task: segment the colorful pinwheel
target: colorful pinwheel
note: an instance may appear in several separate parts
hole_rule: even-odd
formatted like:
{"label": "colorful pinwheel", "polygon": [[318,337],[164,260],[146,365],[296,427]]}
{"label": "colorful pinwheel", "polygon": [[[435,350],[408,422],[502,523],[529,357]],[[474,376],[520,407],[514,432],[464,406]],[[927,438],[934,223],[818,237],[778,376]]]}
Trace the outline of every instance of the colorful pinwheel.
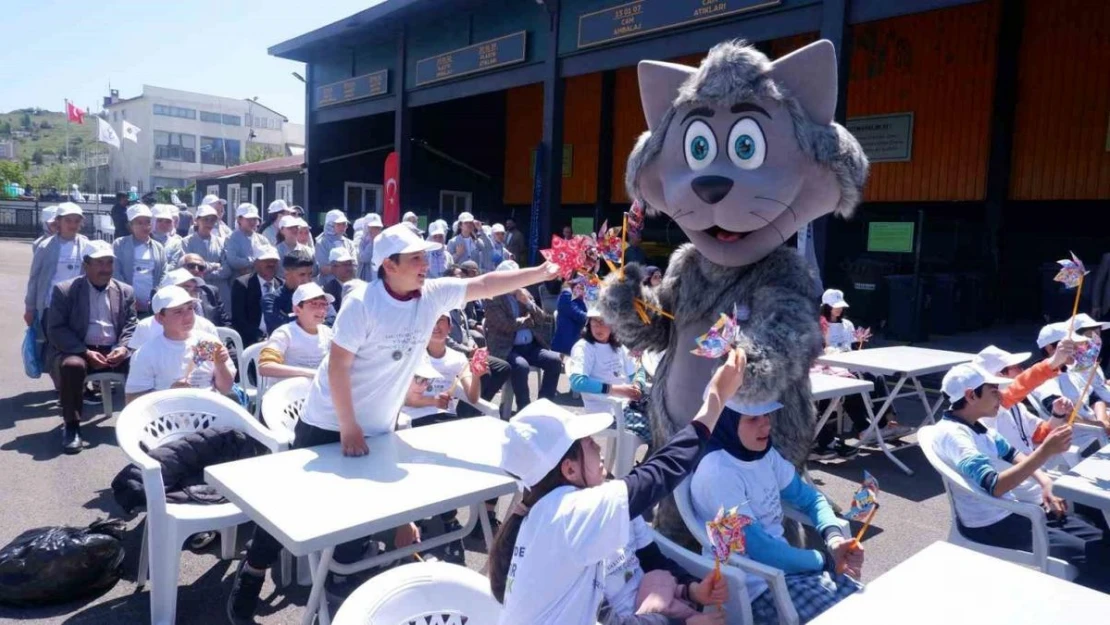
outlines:
{"label": "colorful pinwheel", "polygon": [[489,370],[489,361],[488,363],[489,353],[488,348],[477,348],[473,353],[470,359],[470,369],[473,374],[480,377],[486,374]]}

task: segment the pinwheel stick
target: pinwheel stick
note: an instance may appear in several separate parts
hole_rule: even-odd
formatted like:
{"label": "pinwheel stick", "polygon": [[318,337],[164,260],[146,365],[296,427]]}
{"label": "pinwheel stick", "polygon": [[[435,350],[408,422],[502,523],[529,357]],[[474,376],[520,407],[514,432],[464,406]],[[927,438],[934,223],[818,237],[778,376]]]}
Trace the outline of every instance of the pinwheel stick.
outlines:
{"label": "pinwheel stick", "polygon": [[1079,277],[1073,304],[1073,310],[1069,322],[1068,335],[1068,339],[1072,340],[1075,321],[1077,315],[1084,278],[1082,272]]}
{"label": "pinwheel stick", "polygon": [[[720,560],[715,559],[715,563],[713,575],[710,585],[710,592],[712,592],[721,579],[720,566]],[[718,600],[717,605],[718,611],[723,612],[723,603]]]}
{"label": "pinwheel stick", "polygon": [[[878,504],[872,507],[859,531],[852,541],[849,548],[852,550],[857,550],[867,530],[870,526],[878,509]],[[841,563],[837,565],[837,573],[843,573],[845,567],[842,561]]]}
{"label": "pinwheel stick", "polygon": [[628,225],[628,217],[626,212],[623,218],[621,248],[621,263],[619,275],[619,280],[623,282],[624,280],[625,255]]}
{"label": "pinwheel stick", "polygon": [[651,304],[640,298],[636,298],[635,302],[636,301],[640,303],[645,309],[650,310],[670,319],[673,320],[675,319],[674,315],[656,306]]}
{"label": "pinwheel stick", "polygon": [[1085,386],[1078,399],[1074,404],[1068,419],[1068,426],[1072,425],[1077,417],[1080,406],[1083,404],[1092,385],[1092,383],[1098,369],[1097,362],[1092,368],[1087,380]]}

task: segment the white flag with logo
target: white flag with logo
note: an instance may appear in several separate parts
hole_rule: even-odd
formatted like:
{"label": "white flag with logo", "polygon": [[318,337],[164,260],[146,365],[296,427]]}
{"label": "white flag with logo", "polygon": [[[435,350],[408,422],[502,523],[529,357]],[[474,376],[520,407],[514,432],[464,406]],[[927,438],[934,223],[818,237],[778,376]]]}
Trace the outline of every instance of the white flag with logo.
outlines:
{"label": "white flag with logo", "polygon": [[118,149],[121,148],[121,145],[119,137],[110,124],[101,118],[98,118],[98,141],[112,145]]}
{"label": "white flag with logo", "polygon": [[141,130],[140,128],[124,120],[122,123],[123,138],[131,141],[137,144],[138,138],[138,134]]}

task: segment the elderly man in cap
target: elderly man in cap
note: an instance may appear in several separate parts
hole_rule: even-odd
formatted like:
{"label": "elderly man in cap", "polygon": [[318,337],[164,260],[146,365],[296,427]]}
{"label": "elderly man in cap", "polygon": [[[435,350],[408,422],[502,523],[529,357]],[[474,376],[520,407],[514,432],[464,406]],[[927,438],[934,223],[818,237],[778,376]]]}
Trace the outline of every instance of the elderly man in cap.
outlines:
{"label": "elderly man in cap", "polygon": [[127,210],[130,204],[129,194],[125,192],[117,192],[115,195],[115,202],[111,208],[111,217],[116,238],[128,234],[128,225]]}
{"label": "elderly man in cap", "polygon": [[331,273],[334,280],[329,281],[324,288],[325,292],[333,297],[335,310],[340,309],[344,291],[344,286],[354,278],[356,273],[356,260],[345,247],[332,248],[329,254],[329,261]]}
{"label": "elderly man in cap", "polygon": [[202,200],[200,206],[211,206],[218,218],[218,223],[216,227],[216,232],[222,237],[227,238],[232,234],[232,230],[225,222],[225,213],[227,201],[213,194],[208,194]]}
{"label": "elderly man in cap", "polygon": [[437,248],[427,253],[429,278],[438,278],[450,275],[452,267],[455,263],[452,255],[444,246],[446,239],[446,228],[437,221],[430,224],[428,232],[428,241],[440,244]]}
{"label": "elderly man in cap", "polygon": [[225,301],[217,288],[204,280],[207,270],[207,264],[201,256],[196,254],[188,254],[182,257],[180,270],[184,270],[197,279],[195,283],[195,292],[186,284],[175,283],[189,291],[200,300],[200,310],[202,315],[217,327],[230,327],[230,319]]}
{"label": "elderly man in cap", "polygon": [[176,223],[179,213],[178,209],[172,205],[159,203],[154,205],[151,209],[154,223],[152,238],[164,247],[166,258],[166,267],[170,269],[178,267],[183,253],[182,245],[183,240],[176,230]]}
{"label": "elderly man in cap", "polygon": [[506,244],[506,229],[504,225],[497,223],[491,227],[490,245],[491,251],[489,258],[490,262],[488,268],[483,268],[483,272],[493,271],[502,261],[509,260],[520,262],[509,249]]}
{"label": "elderly man in cap", "polygon": [[230,302],[230,287],[222,267],[223,251],[227,240],[218,233],[218,217],[215,207],[211,205],[202,205],[197,208],[196,217],[195,232],[184,238],[182,242],[182,251],[181,266],[185,266],[187,256],[198,255],[204,264],[204,278],[209,285],[217,289],[223,302]]}
{"label": "elderly man in cap", "polygon": [[63,452],[71,454],[80,453],[82,446],[80,428],[86,377],[90,372],[126,372],[130,353],[128,345],[136,324],[135,299],[131,286],[113,278],[114,258],[112,247],[105,242],[95,241],[86,245],[83,251],[83,275],[66,280],[54,286],[47,318],[47,336],[49,344],[45,360],[50,366],[59,393],[63,422]]}
{"label": "elderly man in cap", "polygon": [[456,264],[469,260],[478,262],[479,268],[489,264],[490,248],[488,241],[481,230],[481,224],[475,220],[472,214],[468,212],[464,212],[459,215],[458,223],[460,232],[447,243],[447,250],[452,256]]}
{"label": "elderly man in cap", "polygon": [[44,233],[32,242],[32,254],[37,253],[41,245],[48,239],[56,234],[58,230],[56,220],[58,208],[55,204],[44,208],[41,212],[41,219]]}
{"label": "elderly man in cap", "polygon": [[335,279],[331,272],[329,257],[332,250],[338,248],[345,249],[354,258],[357,254],[354,242],[345,236],[349,223],[347,216],[342,210],[334,209],[326,212],[324,230],[316,239],[315,252],[316,263],[319,271],[317,282],[322,286],[326,287],[328,283]]}
{"label": "elderly man in cap", "polygon": [[269,330],[266,323],[264,312],[267,300],[273,298],[279,291],[284,283],[276,274],[280,260],[274,247],[263,243],[252,252],[254,272],[241,276],[232,281],[232,326],[239,334],[243,340],[244,346],[250,346],[267,337]]}
{"label": "elderly man in cap", "polygon": [[138,316],[143,317],[150,315],[150,303],[155,289],[161,282],[166,266],[166,257],[164,247],[152,238],[152,210],[143,204],[135,204],[128,208],[128,216],[131,234],[116,239],[113,245],[115,257],[115,278],[131,286],[134,290]]}
{"label": "elderly man in cap", "polygon": [[37,253],[33,254],[25,298],[24,322],[29,326],[38,321],[44,323],[43,318],[50,304],[54,286],[81,274],[83,265],[82,260],[85,256],[91,241],[79,233],[83,222],[83,211],[79,205],[68,202],[59,205],[55,221],[58,230],[56,234],[39,244]]}
{"label": "elderly man in cap", "polygon": [[356,274],[357,278],[369,283],[376,279],[376,268],[372,264],[374,239],[380,234],[383,228],[383,223],[380,216],[376,213],[370,213],[363,217],[361,226],[356,234],[354,242],[357,252],[358,265]]}

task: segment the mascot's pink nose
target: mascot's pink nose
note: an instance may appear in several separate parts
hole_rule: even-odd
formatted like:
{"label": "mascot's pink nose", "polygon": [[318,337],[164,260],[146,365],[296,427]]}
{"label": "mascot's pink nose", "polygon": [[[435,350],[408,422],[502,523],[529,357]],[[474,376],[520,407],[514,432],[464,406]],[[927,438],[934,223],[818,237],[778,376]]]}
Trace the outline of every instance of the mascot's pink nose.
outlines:
{"label": "mascot's pink nose", "polygon": [[730,178],[713,175],[708,176],[700,176],[694,179],[691,183],[692,188],[696,195],[705,202],[709,204],[715,204],[724,198],[729,193],[735,182]]}

